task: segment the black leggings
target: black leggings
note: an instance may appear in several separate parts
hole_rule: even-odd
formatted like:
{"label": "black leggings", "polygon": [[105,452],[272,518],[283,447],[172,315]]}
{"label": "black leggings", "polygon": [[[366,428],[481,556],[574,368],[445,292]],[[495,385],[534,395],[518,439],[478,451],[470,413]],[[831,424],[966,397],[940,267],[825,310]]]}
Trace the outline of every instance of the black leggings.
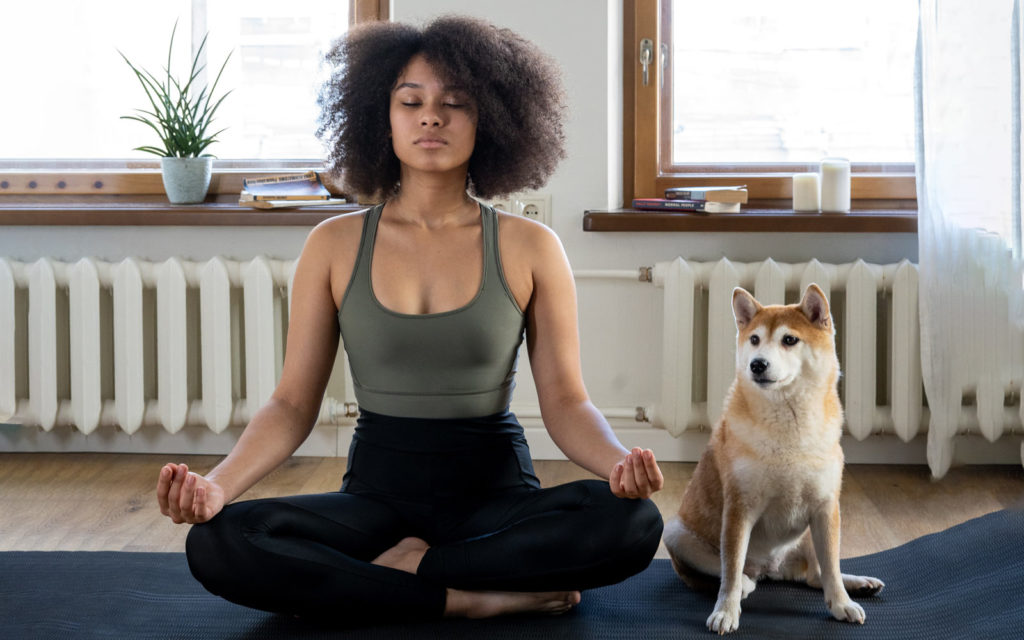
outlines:
{"label": "black leggings", "polygon": [[[265,610],[360,623],[397,619],[427,619],[442,616],[447,589],[525,591],[581,590],[616,583],[646,568],[657,549],[662,530],[661,516],[652,501],[615,498],[605,481],[583,480],[543,490],[538,486],[520,426],[509,412],[467,422],[392,418],[363,411],[349,454],[348,469],[341,492],[246,501],[228,505],[210,522],[192,527],[185,548],[192,573],[209,591],[235,603]],[[424,539],[430,546],[415,575],[370,563],[373,559],[409,535]]]}

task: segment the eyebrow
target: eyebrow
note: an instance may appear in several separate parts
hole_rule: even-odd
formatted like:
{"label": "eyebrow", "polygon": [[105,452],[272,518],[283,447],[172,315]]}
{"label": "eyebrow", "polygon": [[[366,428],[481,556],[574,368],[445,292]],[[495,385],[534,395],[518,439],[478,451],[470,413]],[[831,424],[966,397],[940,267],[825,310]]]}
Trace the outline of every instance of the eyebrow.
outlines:
{"label": "eyebrow", "polygon": [[[405,82],[396,86],[392,91],[397,91],[404,88],[419,89],[423,89],[424,85],[412,82]],[[451,93],[458,93],[456,92],[466,93],[465,89],[461,87],[453,85],[444,85],[443,91]]]}

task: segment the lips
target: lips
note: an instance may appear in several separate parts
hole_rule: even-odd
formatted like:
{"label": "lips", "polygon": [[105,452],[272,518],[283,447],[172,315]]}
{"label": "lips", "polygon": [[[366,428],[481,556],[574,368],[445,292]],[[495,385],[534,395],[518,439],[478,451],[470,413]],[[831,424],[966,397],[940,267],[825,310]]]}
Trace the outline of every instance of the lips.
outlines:
{"label": "lips", "polygon": [[415,140],[414,144],[422,148],[438,148],[447,146],[447,141],[441,138],[425,136]]}

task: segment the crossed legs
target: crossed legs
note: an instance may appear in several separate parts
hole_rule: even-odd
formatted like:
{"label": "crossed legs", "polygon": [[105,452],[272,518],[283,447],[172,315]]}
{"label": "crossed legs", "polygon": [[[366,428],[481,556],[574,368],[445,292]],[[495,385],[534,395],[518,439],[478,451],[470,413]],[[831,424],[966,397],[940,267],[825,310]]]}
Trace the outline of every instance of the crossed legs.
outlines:
{"label": "crossed legs", "polygon": [[211,592],[239,604],[272,611],[364,622],[396,618],[426,619],[449,615],[483,616],[522,610],[563,611],[578,602],[578,590],[615,583],[644,569],[652,558],[661,535],[661,518],[652,502],[614,498],[603,481],[582,481],[548,489],[532,490],[472,501],[472,508],[434,506],[420,523],[383,501],[360,495],[333,493],[260,500],[231,504],[209,523],[195,526],[188,536],[187,553],[192,574]]}

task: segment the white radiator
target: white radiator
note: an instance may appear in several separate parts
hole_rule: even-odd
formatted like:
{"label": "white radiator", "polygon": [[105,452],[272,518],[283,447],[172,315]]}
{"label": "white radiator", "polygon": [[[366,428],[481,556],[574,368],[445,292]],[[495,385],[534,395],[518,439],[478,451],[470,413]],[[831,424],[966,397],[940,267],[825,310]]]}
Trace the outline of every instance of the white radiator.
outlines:
{"label": "white radiator", "polygon": [[[768,261],[738,264],[727,259],[701,263],[678,259],[655,265],[652,281],[665,289],[661,404],[653,412],[653,422],[677,436],[688,430],[713,424],[719,416],[725,394],[735,375],[735,328],[731,305],[732,289],[738,285],[750,290],[762,304],[796,303],[809,283],[817,283],[830,299],[842,372],[840,383],[848,433],[860,441],[873,434],[894,433],[906,443],[927,429],[929,415],[923,390],[920,351],[917,266],[907,261],[889,265],[868,264],[862,261],[841,265],[823,264],[815,260],[797,265]],[[1020,433],[1024,412],[1020,399],[1020,371],[1024,370],[1024,335],[1008,323],[994,327],[992,314],[982,314],[978,326],[964,327],[964,340],[1002,340],[1014,363],[1004,370],[994,371],[979,359],[972,369],[958,421],[960,434],[979,433],[991,442],[1011,433]],[[974,394],[978,380],[997,378],[998,393]],[[933,444],[952,449],[952,440]]]}
{"label": "white radiator", "polygon": [[[240,427],[271,394],[282,369],[293,263],[259,257],[244,262],[217,258],[201,262],[173,259],[158,263],[131,258],[115,263],[87,258],[71,263],[45,258],[28,263],[0,258],[0,422],[15,422],[49,432],[59,425],[85,435],[97,431],[177,435],[159,445],[165,451],[222,452],[231,447],[229,427]],[[664,453],[663,459],[696,460],[702,447],[698,432],[714,424],[734,375],[735,329],[731,308],[731,289],[743,285],[764,304],[796,302],[807,284],[815,282],[830,296],[843,375],[840,382],[849,435],[860,441],[874,434],[894,434],[906,442],[927,431],[929,413],[923,391],[919,346],[917,266],[905,261],[895,265],[756,262],[688,262],[680,258],[648,269],[653,283],[665,291],[660,388],[632,406],[598,408],[633,440],[640,438]],[[958,433],[977,433],[992,441],[1021,432],[1020,385],[1024,339],[1018,327],[995,327],[987,316],[985,325],[966,329],[964,339],[1002,340],[1016,361],[1005,370],[992,371],[979,361],[967,378],[985,380],[978,392],[970,384],[958,419]],[[335,373],[346,377],[343,385],[328,386],[318,424],[349,429],[355,405],[343,352]],[[518,404],[512,406],[527,427],[536,456],[558,458],[560,452],[545,437],[537,406]],[[576,279],[631,280],[638,286],[637,271],[577,271]],[[323,445],[312,455],[344,455],[348,443],[325,432]],[[224,434],[215,444],[189,441],[203,436],[178,432],[188,425],[203,434]],[[657,363],[625,362],[617,375]],[[130,450],[154,450],[145,438]],[[35,450],[29,441],[20,450]]]}
{"label": "white radiator", "polygon": [[[115,425],[130,435],[145,426],[159,426],[173,434],[187,425],[201,425],[218,434],[231,426],[245,425],[253,411],[269,398],[280,375],[294,262],[257,258],[244,262],[215,258],[201,263],[172,258],[159,264],[130,258],[114,263],[84,258],[72,264],[44,258],[28,264],[0,259],[0,420],[38,426],[47,431],[70,424],[86,435],[98,427]],[[329,399],[324,404],[334,410],[340,404]]]}

